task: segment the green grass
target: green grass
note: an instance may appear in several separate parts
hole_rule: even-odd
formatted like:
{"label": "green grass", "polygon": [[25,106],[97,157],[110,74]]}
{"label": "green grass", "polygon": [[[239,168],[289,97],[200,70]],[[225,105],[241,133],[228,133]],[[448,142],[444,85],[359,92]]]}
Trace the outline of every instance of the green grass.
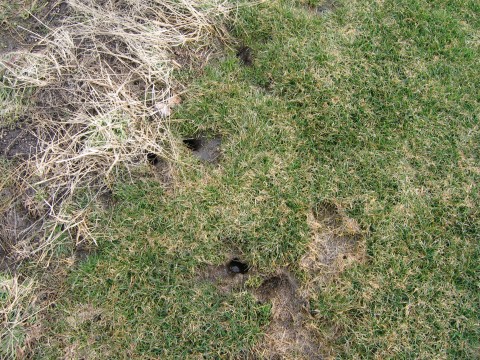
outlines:
{"label": "green grass", "polygon": [[258,274],[266,275],[288,266],[300,280],[306,279],[298,264],[311,238],[306,216],[317,202],[327,199],[341,204],[368,234],[366,241],[368,261],[351,267],[309,301],[320,315],[311,322],[326,334],[332,328],[339,330],[329,350],[338,358],[468,359],[479,358],[479,285],[480,195],[479,66],[480,4],[473,0],[422,0],[340,1],[334,11],[319,17],[308,11],[305,3],[279,0],[242,10],[234,33],[240,42],[252,47],[255,57],[253,68],[240,66],[232,50],[226,58],[207,67],[201,74],[178,74],[193,85],[176,116],[180,120],[174,130],[181,137],[204,131],[224,136],[222,165],[218,168],[199,164],[185,152],[174,191],[165,191],[153,181],[115,187],[117,204],[110,214],[94,220],[104,222],[107,233],[97,253],[70,273],[67,291],[55,311],[37,351],[37,358],[56,358],[72,353],[89,358],[238,358],[260,343],[269,320],[270,306],[258,304],[246,289],[223,295],[212,285],[197,279],[208,264],[222,264],[230,250],[240,251]]}

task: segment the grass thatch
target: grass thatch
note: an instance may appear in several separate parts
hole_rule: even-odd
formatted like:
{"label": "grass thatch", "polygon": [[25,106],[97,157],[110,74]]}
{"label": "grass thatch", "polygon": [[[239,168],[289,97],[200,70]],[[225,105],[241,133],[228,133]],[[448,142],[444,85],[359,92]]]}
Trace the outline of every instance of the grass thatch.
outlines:
{"label": "grass thatch", "polygon": [[[47,36],[40,39],[34,51],[9,53],[1,63],[4,68],[3,83],[19,96],[28,90],[35,89],[25,113],[35,128],[40,129],[41,151],[28,161],[24,179],[26,185],[43,194],[42,201],[47,204],[45,218],[52,220],[66,231],[73,226],[77,228],[83,221],[82,210],[74,216],[65,207],[76,193],[86,188],[104,190],[114,182],[118,171],[147,163],[146,153],[153,153],[169,159],[176,159],[175,141],[170,134],[168,116],[177,96],[173,91],[172,73],[178,65],[173,51],[181,49],[188,56],[204,56],[214,48],[214,40],[224,39],[226,35],[222,22],[232,9],[231,3],[216,0],[208,1],[121,1],[69,0],[72,16],[64,18],[63,25],[50,31]],[[60,236],[60,232],[51,232],[37,250],[47,247]]]}
{"label": "grass thatch", "polygon": [[[146,163],[148,152],[174,161],[177,157],[175,142],[169,129],[170,108],[177,102],[178,96],[173,90],[174,82],[172,74],[180,65],[176,54],[181,53],[183,63],[206,57],[227,37],[223,22],[234,7],[230,2],[218,0],[123,0],[117,1],[95,0],[68,0],[69,15],[63,19],[60,26],[49,30],[46,36],[31,34],[39,39],[37,44],[29,50],[17,50],[0,57],[1,94],[9,114],[29,119],[29,127],[39,136],[38,151],[14,170],[16,187],[35,203],[37,232],[10,244],[11,257],[19,261],[32,257],[46,265],[59,239],[73,238],[76,243],[96,240],[87,219],[90,201],[79,204],[75,202],[79,194],[89,193],[95,196],[111,187],[118,175]],[[7,341],[7,353],[14,354],[12,321],[5,321],[1,331],[2,342]],[[7,303],[3,307],[4,317],[12,316]],[[24,318],[15,318],[14,328]]]}

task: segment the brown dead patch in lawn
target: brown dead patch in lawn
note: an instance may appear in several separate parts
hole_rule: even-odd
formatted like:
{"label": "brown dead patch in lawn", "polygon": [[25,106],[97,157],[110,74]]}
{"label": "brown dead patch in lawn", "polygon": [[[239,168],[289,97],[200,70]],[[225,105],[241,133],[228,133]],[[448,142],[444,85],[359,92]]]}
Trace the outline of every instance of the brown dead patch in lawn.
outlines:
{"label": "brown dead patch in lawn", "polygon": [[14,272],[17,264],[25,252],[24,250],[29,248],[32,244],[39,241],[39,232],[42,225],[29,210],[27,206],[30,204],[28,195],[20,197],[17,195],[14,187],[5,187],[0,192],[0,202],[1,206],[0,211],[0,271],[8,270]]}
{"label": "brown dead patch in lawn", "polygon": [[277,274],[265,280],[255,293],[258,300],[262,302],[270,302],[272,306],[271,313],[271,320],[269,326],[266,330],[264,339],[255,351],[260,358],[267,359],[322,359],[322,343],[315,328],[311,327],[309,319],[309,306],[308,301],[301,297],[297,291],[298,287],[293,277],[287,271],[282,271]]}
{"label": "brown dead patch in lawn", "polygon": [[81,304],[66,317],[66,322],[73,332],[77,332],[82,329],[91,328],[85,342],[76,341],[72,343],[69,338],[59,339],[60,341],[65,342],[64,351],[64,359],[100,359],[111,358],[110,350],[106,347],[100,346],[93,348],[98,342],[100,337],[109,332],[112,327],[112,323],[110,315],[103,309],[90,304]]}
{"label": "brown dead patch in lawn", "polygon": [[73,312],[66,318],[67,324],[73,328],[77,328],[83,326],[87,322],[97,322],[102,320],[102,315],[104,311],[101,309],[90,304],[81,305]]}
{"label": "brown dead patch in lawn", "polygon": [[249,269],[247,264],[247,271],[240,271],[234,263],[239,262],[238,257],[234,257],[226,261],[226,263],[218,266],[212,265],[208,266],[201,276],[201,279],[213,283],[221,293],[225,294],[242,288],[249,276],[248,270]]}
{"label": "brown dead patch in lawn", "polygon": [[333,203],[327,202],[322,202],[316,206],[313,210],[306,218],[311,229],[312,239],[307,252],[300,262],[300,266],[308,274],[310,279],[305,287],[308,294],[327,284],[336,276],[347,268],[356,263],[365,261],[365,244],[359,224],[353,219],[347,217],[341,209]]}
{"label": "brown dead patch in lawn", "polygon": [[0,171],[2,171],[0,186],[0,271],[6,271],[15,272],[20,262],[34,255],[35,250],[38,246],[43,235],[43,229],[44,222],[49,212],[49,206],[50,196],[44,192],[41,186],[36,187],[26,182],[28,164],[40,153],[44,145],[34,128],[28,122],[20,121],[13,127],[0,127],[0,160],[2,164]]}
{"label": "brown dead patch in lawn", "polygon": [[43,326],[39,323],[35,323],[29,327],[25,332],[25,339],[24,346],[16,348],[16,354],[18,359],[28,359],[32,351],[33,346],[40,340],[42,336]]}

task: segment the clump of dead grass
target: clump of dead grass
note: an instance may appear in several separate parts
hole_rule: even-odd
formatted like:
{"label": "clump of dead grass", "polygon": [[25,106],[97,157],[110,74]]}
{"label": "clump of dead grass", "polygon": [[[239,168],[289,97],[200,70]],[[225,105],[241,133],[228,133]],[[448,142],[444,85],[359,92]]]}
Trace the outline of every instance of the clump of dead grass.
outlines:
{"label": "clump of dead grass", "polygon": [[[96,241],[89,219],[91,202],[78,203],[77,196],[87,194],[91,200],[111,188],[119,175],[129,174],[132,169],[148,164],[147,155],[152,153],[162,158],[176,161],[178,157],[174,139],[169,128],[170,108],[179,102],[173,89],[175,84],[172,74],[179,65],[176,56],[180,51],[183,64],[185,59],[208,58],[228,36],[223,23],[237,4],[221,0],[68,0],[69,14],[59,26],[40,39],[32,51],[22,50],[3,55],[0,59],[0,80],[11,98],[27,106],[15,107],[15,112],[27,118],[39,139],[36,152],[13,171],[16,197],[11,199],[11,203],[18,203],[35,226],[37,234],[13,243],[10,250],[18,261],[28,258],[34,258],[46,267],[53,248],[63,239],[71,237],[76,243]],[[32,304],[33,282],[19,283],[17,278],[1,280],[3,326],[1,336],[2,353],[14,356],[17,343],[23,338],[17,332],[31,312],[18,304]]]}
{"label": "clump of dead grass", "polygon": [[190,57],[208,56],[228,36],[222,24],[234,7],[230,2],[219,0],[198,1],[194,0],[122,0],[118,1],[96,0],[67,0],[71,13],[58,28],[52,29],[48,35],[40,39],[34,51],[9,53],[1,62],[3,69],[3,83],[18,95],[35,90],[29,101],[29,106],[25,113],[37,130],[40,138],[40,151],[27,162],[23,176],[24,187],[41,194],[40,201],[45,208],[44,219],[51,223],[49,235],[34,249],[18,249],[24,258],[33,252],[42,253],[66,232],[75,233],[76,239],[94,239],[86,222],[84,209],[73,210],[69,205],[77,193],[85,190],[102,191],[112,186],[119,173],[147,163],[146,154],[153,153],[161,157],[176,160],[177,152],[169,127],[170,107],[179,101],[172,88],[174,84],[172,73],[178,65],[174,53],[179,49]]}

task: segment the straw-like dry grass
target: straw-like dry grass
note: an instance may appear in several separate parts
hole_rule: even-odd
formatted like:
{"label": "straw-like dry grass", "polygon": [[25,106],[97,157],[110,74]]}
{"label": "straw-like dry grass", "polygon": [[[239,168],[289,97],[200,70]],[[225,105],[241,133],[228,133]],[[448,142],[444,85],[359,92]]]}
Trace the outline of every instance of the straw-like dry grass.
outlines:
{"label": "straw-like dry grass", "polygon": [[[227,37],[222,22],[232,9],[232,5],[224,1],[158,1],[117,1],[69,0],[72,16],[65,18],[62,25],[40,39],[34,51],[9,53],[1,63],[4,68],[3,82],[19,96],[27,90],[34,89],[26,114],[40,135],[40,151],[28,162],[24,180],[27,186],[42,194],[46,212],[44,218],[53,221],[56,230],[61,223],[63,231],[50,232],[33,252],[40,252],[51,245],[62,233],[73,228],[86,230],[83,211],[72,214],[65,207],[76,193],[87,188],[100,191],[109,187],[115,180],[117,172],[147,162],[146,154],[150,152],[169,159],[176,159],[175,142],[169,130],[168,117],[176,97],[172,89],[172,73],[177,66],[174,51],[180,49],[191,57],[207,55],[214,47],[214,42]],[[23,258],[32,254],[31,248],[18,250]],[[82,234],[79,238],[86,239],[88,234]]]}
{"label": "straw-like dry grass", "polygon": [[[32,49],[12,52],[0,57],[0,76],[9,113],[28,119],[29,129],[37,134],[39,140],[37,152],[13,171],[15,187],[22,196],[18,201],[24,207],[26,198],[35,210],[33,231],[9,244],[10,257],[18,262],[30,258],[46,266],[51,258],[52,251],[60,239],[71,238],[77,243],[96,240],[87,219],[91,200],[80,205],[74,200],[81,194],[89,193],[91,199],[110,188],[119,173],[128,174],[131,169],[147,163],[148,152],[173,161],[178,157],[175,142],[169,129],[170,108],[178,101],[178,95],[174,91],[173,71],[180,66],[176,54],[181,53],[183,63],[199,58],[205,59],[228,37],[223,23],[235,6],[224,0],[122,0],[118,1],[98,0],[67,0],[69,12],[59,27],[49,29],[47,36],[32,35],[40,39]],[[5,321],[1,331],[2,342],[13,344],[14,330],[23,318],[15,318],[15,322]],[[6,318],[12,316],[8,306],[4,304],[2,312]],[[14,353],[13,345],[8,346],[7,352]],[[20,302],[28,298],[17,298]],[[28,104],[21,107],[15,104]]]}

